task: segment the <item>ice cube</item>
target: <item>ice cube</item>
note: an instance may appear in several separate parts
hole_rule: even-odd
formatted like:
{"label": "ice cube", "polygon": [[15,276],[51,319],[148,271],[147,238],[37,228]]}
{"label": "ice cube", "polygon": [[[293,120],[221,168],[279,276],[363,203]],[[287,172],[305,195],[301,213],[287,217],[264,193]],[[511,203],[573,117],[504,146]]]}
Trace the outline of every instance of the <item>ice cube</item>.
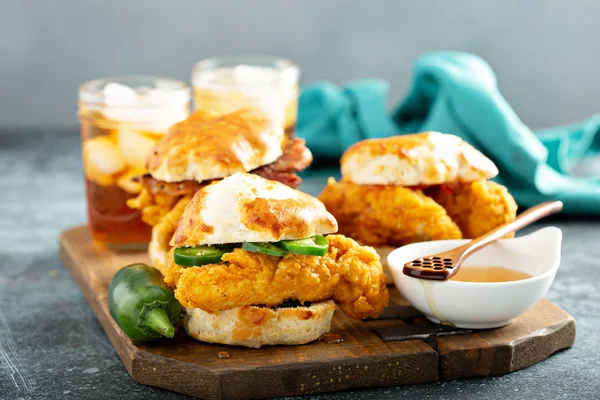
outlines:
{"label": "ice cube", "polygon": [[158,89],[151,89],[140,98],[141,102],[145,103],[146,105],[163,104],[168,105],[169,101],[172,96],[170,93],[162,91]]}
{"label": "ice cube", "polygon": [[120,130],[118,133],[118,144],[121,155],[127,164],[140,170],[145,168],[146,158],[147,155],[155,144],[157,140],[154,140],[137,131],[131,130]]}
{"label": "ice cube", "polygon": [[121,155],[118,147],[106,137],[98,137],[84,142],[83,149],[84,157],[90,167],[105,175],[113,175],[122,171],[126,166],[124,159]]}
{"label": "ice cube", "polygon": [[115,82],[111,82],[106,85],[103,90],[106,104],[111,105],[123,106],[126,105],[133,105],[136,103],[137,97],[135,90],[128,86]]}

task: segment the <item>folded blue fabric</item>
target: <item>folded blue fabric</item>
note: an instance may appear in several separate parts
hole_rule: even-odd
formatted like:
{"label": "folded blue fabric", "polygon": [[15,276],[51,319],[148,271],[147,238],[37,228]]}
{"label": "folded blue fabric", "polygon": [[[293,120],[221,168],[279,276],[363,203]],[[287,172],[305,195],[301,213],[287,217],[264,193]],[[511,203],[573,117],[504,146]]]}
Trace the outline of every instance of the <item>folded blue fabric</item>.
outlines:
{"label": "folded blue fabric", "polygon": [[304,87],[300,97],[298,127],[298,134],[307,140],[307,144],[317,157],[339,158],[345,149],[358,140],[432,130],[458,135],[479,149],[496,163],[500,171],[496,180],[507,187],[520,206],[528,207],[547,200],[562,200],[565,212],[600,215],[600,173],[594,177],[574,177],[571,172],[573,165],[588,158],[600,156],[600,115],[595,116],[578,124],[533,132],[523,124],[498,90],[495,76],[489,65],[475,55],[455,52],[435,52],[420,57],[415,64],[413,83],[410,93],[391,115],[386,109],[385,104],[388,87],[384,81],[364,81],[352,83],[342,88],[323,82]]}

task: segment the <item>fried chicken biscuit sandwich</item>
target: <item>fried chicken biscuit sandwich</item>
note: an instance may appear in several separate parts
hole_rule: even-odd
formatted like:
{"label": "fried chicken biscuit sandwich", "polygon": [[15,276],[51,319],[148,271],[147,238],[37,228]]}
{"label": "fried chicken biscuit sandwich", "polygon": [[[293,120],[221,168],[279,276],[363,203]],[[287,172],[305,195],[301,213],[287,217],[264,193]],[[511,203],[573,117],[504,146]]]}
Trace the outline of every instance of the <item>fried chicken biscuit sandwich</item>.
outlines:
{"label": "fried chicken biscuit sandwich", "polygon": [[158,142],[148,155],[147,160],[148,174],[140,178],[143,188],[139,196],[127,202],[130,207],[141,210],[143,220],[153,227],[149,253],[153,265],[163,271],[166,253],[170,248],[168,244],[174,232],[185,207],[198,190],[212,181],[226,177],[238,172],[249,172],[296,188],[302,180],[295,173],[306,168],[312,162],[312,156],[302,139],[289,138],[281,128],[276,127],[259,113],[249,110],[241,110],[229,114],[221,115],[213,112],[199,111],[192,114],[185,120],[173,126],[165,137]]}
{"label": "fried chicken biscuit sandwich", "polygon": [[498,174],[498,169],[490,159],[457,136],[433,132],[427,132],[380,139],[372,139],[359,142],[350,147],[340,159],[342,179],[338,182],[331,178],[319,198],[338,220],[340,233],[356,239],[361,244],[376,247],[384,264],[387,255],[393,248],[414,242],[449,239],[474,238],[483,234],[498,226],[515,219],[517,206],[514,200],[505,187],[489,180]]}
{"label": "fried chicken biscuit sandwich", "polygon": [[313,341],[328,331],[336,306],[352,318],[378,317],[389,300],[385,279],[378,256],[372,248],[360,246],[353,239],[331,234],[337,230],[337,222],[318,199],[279,183],[246,173],[238,173],[200,189],[186,207],[172,240],[164,274],[166,283],[175,289],[175,295],[185,310],[184,325],[189,335],[201,341],[252,347],[281,344],[294,345]]}

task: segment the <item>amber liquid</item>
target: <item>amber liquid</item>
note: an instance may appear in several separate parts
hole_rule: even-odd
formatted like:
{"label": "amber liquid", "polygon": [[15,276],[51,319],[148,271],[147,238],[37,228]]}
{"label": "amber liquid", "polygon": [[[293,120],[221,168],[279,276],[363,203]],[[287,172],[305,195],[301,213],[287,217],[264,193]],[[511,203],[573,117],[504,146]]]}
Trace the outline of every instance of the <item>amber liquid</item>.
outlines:
{"label": "amber liquid", "polygon": [[[260,112],[267,111],[257,107],[256,99],[243,93],[234,90],[230,91],[215,91],[208,89],[198,87],[194,89],[194,101],[196,110],[202,109],[215,111],[222,114],[230,113],[243,108],[255,109]],[[288,137],[295,137],[298,102],[298,87],[295,86],[296,95],[290,99],[281,103],[280,106],[284,108],[282,112],[284,116],[283,127],[285,132]],[[265,91],[273,90],[265,87]]]}
{"label": "amber liquid", "polygon": [[[126,203],[127,200],[137,196],[136,191],[126,190],[127,186],[122,185],[119,177],[130,178],[125,174],[136,175],[141,174],[146,171],[135,169],[127,162],[124,168],[116,174],[103,176],[99,179],[91,170],[84,160],[84,172],[87,198],[88,224],[93,239],[98,243],[120,249],[135,249],[144,248],[150,240],[151,234],[151,227],[142,221],[140,211],[129,208]],[[81,109],[80,114],[82,142],[103,138],[114,141],[118,133],[116,128],[93,112],[88,113]],[[152,138],[154,142],[158,138]]]}
{"label": "amber liquid", "polygon": [[88,224],[93,238],[97,241],[113,247],[126,248],[142,248],[149,242],[151,234],[151,227],[142,221],[140,211],[129,208],[125,201],[135,196],[115,186],[101,186],[86,179],[86,188],[88,203]]}
{"label": "amber liquid", "polygon": [[527,279],[533,277],[526,273],[503,267],[495,266],[482,267],[476,266],[464,266],[449,280],[465,282],[507,282]]}

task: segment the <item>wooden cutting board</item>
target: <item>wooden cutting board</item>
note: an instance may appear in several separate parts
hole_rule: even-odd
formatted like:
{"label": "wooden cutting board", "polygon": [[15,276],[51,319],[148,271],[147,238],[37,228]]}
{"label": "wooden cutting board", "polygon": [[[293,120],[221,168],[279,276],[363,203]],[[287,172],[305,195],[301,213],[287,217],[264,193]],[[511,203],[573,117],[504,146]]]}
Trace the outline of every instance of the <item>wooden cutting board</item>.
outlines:
{"label": "wooden cutting board", "polygon": [[[561,350],[573,345],[575,338],[575,321],[569,314],[547,300],[543,300],[528,312],[506,327],[466,334],[433,338],[427,340],[383,341],[372,329],[387,327],[393,330],[405,326],[404,322],[394,318],[367,322],[352,320],[337,312],[331,330],[344,338],[342,343],[328,344],[319,341],[303,346],[280,346],[251,349],[201,343],[189,338],[182,329],[173,340],[164,340],[149,344],[134,344],[118,327],[111,317],[107,306],[107,288],[113,274],[121,267],[136,262],[149,262],[144,252],[118,252],[95,246],[86,227],[75,227],[62,233],[60,239],[61,255],[131,376],[137,382],[207,399],[260,398],[297,395],[344,390],[353,388],[393,386],[505,374],[534,364]],[[408,304],[399,293],[392,288],[389,311]],[[223,351],[229,352],[230,358],[222,360],[216,356]],[[421,318],[417,318],[411,324],[427,323]]]}

